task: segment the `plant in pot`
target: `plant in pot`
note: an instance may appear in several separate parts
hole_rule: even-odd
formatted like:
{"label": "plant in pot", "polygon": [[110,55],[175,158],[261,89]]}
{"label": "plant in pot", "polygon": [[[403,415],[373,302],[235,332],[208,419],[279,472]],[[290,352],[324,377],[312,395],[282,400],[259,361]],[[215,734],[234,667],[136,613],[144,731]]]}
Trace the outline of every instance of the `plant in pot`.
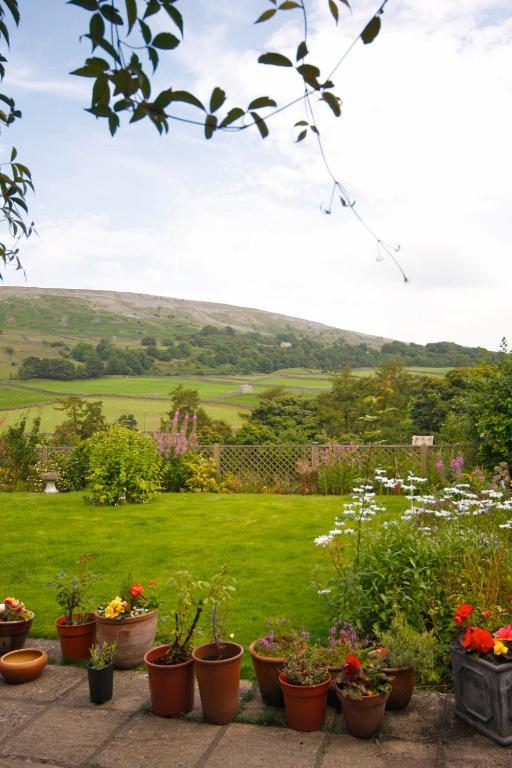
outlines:
{"label": "plant in pot", "polygon": [[198,646],[192,652],[199,689],[204,718],[208,722],[216,724],[227,724],[232,720],[238,707],[241,661],[244,649],[238,643],[222,640],[226,608],[235,590],[234,581],[228,574],[226,565],[210,580],[216,593],[210,607],[211,618],[212,641]]}
{"label": "plant in pot", "polygon": [[90,659],[87,667],[90,696],[91,702],[95,704],[101,704],[111,700],[113,693],[113,661],[116,648],[115,644],[104,643],[90,648]]}
{"label": "plant in pot", "polygon": [[6,597],[0,604],[0,655],[15,650],[22,648],[30,630],[35,614],[26,608],[23,602],[13,597]]}
{"label": "plant in pot", "polygon": [[365,650],[356,655],[351,655],[346,659],[342,672],[337,681],[337,693],[341,702],[343,715],[349,732],[357,738],[370,738],[377,730],[384,715],[387,699],[391,690],[391,679],[383,670],[382,665],[385,649],[378,649],[371,651]]}
{"label": "plant in pot", "polygon": [[475,728],[501,745],[512,744],[512,700],[510,694],[512,687],[512,631],[511,614],[499,607],[479,611],[472,604],[462,603],[453,616],[457,632],[451,651],[455,696],[455,711],[457,715]]}
{"label": "plant in pot", "polygon": [[336,692],[336,679],[342,670],[347,657],[369,646],[369,642],[366,638],[362,638],[353,624],[349,621],[341,619],[337,619],[333,623],[328,632],[327,642],[325,646],[322,646],[323,660],[328,669],[331,678],[328,693],[328,704],[338,709],[342,708]]}
{"label": "plant in pot", "polygon": [[289,620],[285,618],[278,619],[267,619],[265,623],[267,631],[265,635],[251,643],[248,650],[251,656],[259,689],[263,700],[267,705],[278,707],[284,707],[284,699],[278,676],[284,670],[285,658],[292,644],[299,637],[298,633],[292,626]]}
{"label": "plant in pot", "polygon": [[63,658],[72,661],[88,660],[90,648],[96,644],[96,623],[94,615],[85,610],[85,596],[96,577],[87,570],[91,557],[87,555],[81,555],[78,560],[78,574],[69,577],[63,572],[59,573],[51,586],[55,587],[57,592],[57,602],[63,613],[55,621]]}
{"label": "plant in pot", "polygon": [[433,634],[427,631],[419,632],[407,623],[404,614],[396,613],[391,622],[389,630],[380,633],[376,632],[380,643],[386,650],[383,671],[392,678],[391,684],[392,688],[386,706],[387,710],[401,710],[407,706],[412,696],[416,681],[416,674],[424,680],[432,680],[434,676],[434,656],[436,640]]}
{"label": "plant in pot", "polygon": [[301,635],[293,642],[287,653],[284,671],[279,676],[279,681],[283,691],[287,722],[290,727],[296,730],[306,732],[318,730],[323,726],[325,719],[328,689],[330,680],[330,675],[324,659],[324,650],[317,644],[312,645],[309,640],[309,633],[302,631]]}
{"label": "plant in pot", "polygon": [[143,662],[145,654],[154,644],[156,633],[159,600],[156,591],[156,581],[149,580],[146,588],[141,582],[134,582],[132,578],[128,576],[118,595],[109,602],[99,606],[95,614],[97,629],[98,642],[105,642],[116,645],[116,650],[114,658],[114,667],[118,669],[127,669],[132,668]]}
{"label": "plant in pot", "polygon": [[225,581],[217,574],[208,581],[196,579],[187,571],[179,571],[171,576],[170,583],[176,595],[175,605],[171,615],[163,617],[160,623],[159,636],[164,642],[148,651],[145,655],[144,660],[147,666],[152,710],[157,715],[170,717],[191,712],[194,704],[194,661],[192,657],[192,647],[200,631],[200,620],[205,610],[214,605],[222,596]]}

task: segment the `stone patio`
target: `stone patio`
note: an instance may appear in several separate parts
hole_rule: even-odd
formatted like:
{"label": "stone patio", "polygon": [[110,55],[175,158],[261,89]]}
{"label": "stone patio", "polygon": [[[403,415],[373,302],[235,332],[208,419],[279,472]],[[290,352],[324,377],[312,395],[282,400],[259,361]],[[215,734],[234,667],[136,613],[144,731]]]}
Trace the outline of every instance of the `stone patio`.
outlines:
{"label": "stone patio", "polygon": [[[403,764],[404,768],[512,768],[512,748],[504,748],[477,734],[454,717],[452,696],[438,693],[417,693],[405,713],[387,713],[383,727],[377,738],[367,742],[354,739],[347,733],[342,716],[330,708],[323,732],[304,734],[286,728],[284,713],[265,706],[252,682],[242,681],[240,709],[235,722],[227,726],[214,726],[203,723],[198,694],[194,713],[182,719],[159,719],[150,713],[147,677],[144,671],[115,672],[113,700],[101,706],[90,704],[85,669],[51,663],[36,682],[14,687],[0,681],[0,768],[175,768],[251,768],[261,766],[284,768],[381,768]],[[30,646],[44,647],[55,660],[59,659],[58,645],[51,641],[32,640]]]}

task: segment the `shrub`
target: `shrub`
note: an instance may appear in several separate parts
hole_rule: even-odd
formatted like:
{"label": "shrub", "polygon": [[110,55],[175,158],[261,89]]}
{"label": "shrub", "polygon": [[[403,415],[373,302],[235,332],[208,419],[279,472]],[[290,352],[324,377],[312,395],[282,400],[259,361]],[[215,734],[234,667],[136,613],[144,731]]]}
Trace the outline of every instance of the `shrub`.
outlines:
{"label": "shrub", "polygon": [[413,667],[417,675],[422,682],[431,682],[435,678],[434,667],[434,655],[436,640],[432,633],[426,631],[420,632],[409,625],[402,614],[396,613],[388,630],[380,632],[376,629],[376,634],[382,646],[386,647],[386,666],[393,667]]}
{"label": "shrub", "polygon": [[192,470],[187,461],[188,453],[180,454],[171,455],[168,459],[163,461],[162,468],[161,482],[163,490],[169,492],[179,492],[185,489],[186,483],[191,476]]}
{"label": "shrub", "polygon": [[27,425],[28,417],[25,415],[19,419],[17,423],[8,427],[2,438],[2,450],[4,465],[15,475],[16,481],[22,480],[26,480],[31,468],[37,461],[37,449],[40,442],[40,417],[34,418],[29,431]]}
{"label": "shrub", "polygon": [[75,489],[68,482],[67,472],[69,463],[69,457],[64,451],[59,451],[52,454],[46,463],[40,461],[35,464],[30,470],[27,477],[27,489],[34,492],[41,492],[45,489],[46,482],[39,477],[42,472],[60,472],[60,479],[56,481],[56,487],[60,492],[64,492]]}
{"label": "shrub", "polygon": [[114,425],[105,431],[98,433],[89,439],[90,455],[88,478],[92,493],[91,500],[97,504],[117,505],[124,502],[141,503],[148,501],[160,487],[161,462],[153,440],[125,427]]}
{"label": "shrub", "polygon": [[90,453],[91,447],[88,439],[75,446],[68,458],[68,464],[66,470],[66,482],[68,486],[68,490],[81,490],[86,487],[90,461]]}
{"label": "shrub", "polygon": [[185,463],[191,473],[185,483],[185,489],[196,493],[207,492],[215,493],[219,491],[219,485],[217,481],[217,470],[215,462],[212,458],[206,458],[199,454],[191,454],[185,459]]}
{"label": "shrub", "polygon": [[16,478],[14,473],[9,469],[5,467],[0,467],[0,491],[11,491],[15,489],[16,483]]}

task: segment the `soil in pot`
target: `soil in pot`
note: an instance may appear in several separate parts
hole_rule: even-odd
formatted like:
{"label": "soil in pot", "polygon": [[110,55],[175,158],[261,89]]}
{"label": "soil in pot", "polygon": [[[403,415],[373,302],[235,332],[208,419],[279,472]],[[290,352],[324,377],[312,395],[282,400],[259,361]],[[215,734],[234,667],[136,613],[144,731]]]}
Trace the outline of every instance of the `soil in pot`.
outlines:
{"label": "soil in pot", "polygon": [[192,655],[194,660],[204,718],[210,723],[219,724],[225,724],[230,723],[236,713],[239,701],[240,667],[244,649],[240,644],[225,641],[222,645],[222,658],[219,657],[216,643],[204,644],[194,649]]}
{"label": "soil in pot", "polygon": [[411,667],[401,667],[397,668],[384,668],[383,671],[390,676],[390,682],[392,689],[386,705],[386,709],[397,711],[405,708],[409,703],[415,688],[415,670]]}
{"label": "soil in pot", "polygon": [[284,707],[284,699],[281,687],[279,683],[279,676],[284,667],[285,659],[281,657],[264,656],[258,653],[256,649],[256,644],[261,640],[255,640],[250,645],[248,650],[251,656],[256,677],[261,696],[265,704],[275,707]]}
{"label": "soil in pot", "polygon": [[378,695],[374,696],[366,696],[359,700],[355,700],[342,696],[339,686],[337,686],[337,694],[341,702],[343,715],[350,734],[357,738],[367,739],[371,738],[378,729],[384,715],[386,704],[389,694]]}
{"label": "soil in pot", "polygon": [[95,704],[102,704],[112,699],[113,693],[113,676],[114,666],[111,664],[101,669],[95,669],[89,666],[87,667],[90,697],[91,702]]}
{"label": "soil in pot", "polygon": [[152,712],[157,715],[164,717],[173,717],[191,712],[194,705],[194,661],[191,657],[180,663],[170,664],[165,654],[169,647],[168,645],[161,645],[152,649],[145,654],[144,660],[147,666]]}
{"label": "soil in pot", "polygon": [[85,621],[79,624],[67,624],[65,615],[57,618],[55,622],[59,638],[61,648],[62,656],[69,661],[81,661],[89,659],[90,648],[96,644],[96,623],[94,614],[88,614],[84,617]]}
{"label": "soil in pot", "polygon": [[23,648],[32,624],[35,615],[32,611],[30,618],[26,620],[14,621],[0,621],[0,655],[10,651]]}
{"label": "soil in pot", "polygon": [[48,655],[44,651],[37,649],[19,649],[0,656],[0,672],[8,683],[15,684],[30,682],[39,676],[48,662]]}
{"label": "soil in pot", "polygon": [[145,654],[154,646],[158,615],[158,608],[136,616],[119,619],[108,619],[96,613],[97,631],[98,643],[106,642],[110,644],[115,643],[116,649],[113,666],[117,669],[129,669],[143,663]]}
{"label": "soil in pot", "polygon": [[311,686],[305,686],[293,685],[287,682],[285,673],[281,673],[279,677],[280,684],[283,690],[287,722],[290,728],[298,731],[307,732],[319,730],[324,726],[326,710],[328,690],[331,676],[322,684]]}

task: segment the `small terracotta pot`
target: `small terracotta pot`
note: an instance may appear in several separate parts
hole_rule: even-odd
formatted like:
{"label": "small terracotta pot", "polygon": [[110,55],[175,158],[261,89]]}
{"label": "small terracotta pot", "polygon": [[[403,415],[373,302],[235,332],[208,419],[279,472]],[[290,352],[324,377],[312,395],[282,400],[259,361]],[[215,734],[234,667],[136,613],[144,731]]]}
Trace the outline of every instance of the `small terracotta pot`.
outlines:
{"label": "small terracotta pot", "polygon": [[411,667],[401,667],[397,668],[384,668],[383,672],[390,676],[390,683],[392,687],[386,706],[386,710],[400,710],[405,708],[409,703],[415,688],[415,670]]}
{"label": "small terracotta pot", "polygon": [[55,622],[59,638],[63,658],[72,661],[89,660],[90,648],[96,644],[96,625],[94,614],[87,614],[87,621],[80,624],[70,625],[66,623],[66,616],[58,617]]}
{"label": "small terracotta pot", "polygon": [[0,621],[0,654],[23,648],[25,642],[31,627],[35,614],[32,611],[30,618],[26,620],[12,621]]}
{"label": "small terracotta pot", "polygon": [[320,730],[325,722],[328,689],[330,681],[330,676],[325,682],[318,685],[307,686],[293,685],[287,682],[285,673],[281,673],[279,679],[284,695],[287,722],[290,727],[297,731],[308,732]]}
{"label": "small terracotta pot", "polygon": [[285,662],[284,657],[277,657],[263,656],[256,651],[256,646],[261,640],[261,638],[252,642],[249,646],[248,650],[251,656],[256,677],[261,696],[265,704],[275,707],[284,707],[284,699],[281,687],[279,683],[279,675],[283,670]]}
{"label": "small terracotta pot", "polygon": [[228,642],[222,642],[222,659],[217,657],[217,645],[213,643],[204,644],[194,649],[192,655],[194,660],[204,718],[207,722],[222,725],[231,722],[238,709],[241,659],[244,651],[242,646],[236,643]]}
{"label": "small terracotta pot", "polygon": [[164,717],[172,717],[191,712],[194,705],[194,660],[190,658],[184,662],[175,664],[158,664],[157,662],[167,651],[170,645],[159,645],[149,651],[145,655],[144,660],[148,668],[148,675],[152,712],[157,715]]}
{"label": "small terracotta pot", "polygon": [[96,613],[97,633],[98,643],[106,642],[110,644],[115,643],[116,649],[113,666],[117,669],[129,669],[143,663],[145,654],[151,649],[155,641],[158,613],[158,608],[137,616],[118,619],[108,619]]}
{"label": "small terracotta pot", "polygon": [[29,682],[37,678],[41,673],[48,662],[48,655],[44,651],[37,649],[18,649],[10,652],[0,657],[0,672],[7,682],[13,684],[17,684]]}
{"label": "small terracotta pot", "polygon": [[337,686],[337,694],[341,702],[343,715],[349,731],[355,738],[370,739],[377,730],[383,718],[387,701],[389,694],[378,695],[374,696],[366,696],[359,700],[350,699],[342,696],[339,686]]}

